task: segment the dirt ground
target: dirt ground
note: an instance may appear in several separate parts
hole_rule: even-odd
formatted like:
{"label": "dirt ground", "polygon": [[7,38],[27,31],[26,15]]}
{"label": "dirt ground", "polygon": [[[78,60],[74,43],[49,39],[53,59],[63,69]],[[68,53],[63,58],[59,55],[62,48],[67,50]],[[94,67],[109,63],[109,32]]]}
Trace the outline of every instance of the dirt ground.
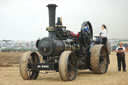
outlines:
{"label": "dirt ground", "polygon": [[[37,79],[38,80],[23,80],[20,75],[19,70],[19,65],[18,65],[20,57],[21,57],[23,53],[15,52],[17,53],[10,52],[12,53],[8,53],[4,52],[6,53],[0,53],[0,85],[128,85],[128,65],[127,66],[127,72],[122,72],[124,71],[118,72],[117,69],[117,59],[114,52],[110,54],[110,63],[109,68],[107,73],[105,74],[100,75],[94,74],[91,71],[87,70],[83,70],[79,71],[77,78],[73,81],[71,81],[65,82],[61,80],[58,71],[57,73],[52,71],[49,71],[51,72],[47,74],[43,74],[43,71],[42,71]],[[128,51],[126,54],[126,63],[128,64]]]}

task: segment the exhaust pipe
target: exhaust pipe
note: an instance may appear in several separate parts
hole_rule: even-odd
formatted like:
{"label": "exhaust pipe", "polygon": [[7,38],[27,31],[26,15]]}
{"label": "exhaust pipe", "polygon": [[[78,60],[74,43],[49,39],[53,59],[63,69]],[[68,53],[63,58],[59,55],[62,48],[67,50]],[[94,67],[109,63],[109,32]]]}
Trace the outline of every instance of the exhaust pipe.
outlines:
{"label": "exhaust pipe", "polygon": [[55,21],[56,9],[57,5],[55,4],[48,4],[47,6],[49,10],[49,27],[54,26],[55,26]]}
{"label": "exhaust pipe", "polygon": [[56,35],[54,29],[55,31],[55,21],[56,9],[57,5],[55,4],[49,4],[47,5],[49,12],[49,27],[47,29],[49,32],[49,37],[54,38],[56,38]]}

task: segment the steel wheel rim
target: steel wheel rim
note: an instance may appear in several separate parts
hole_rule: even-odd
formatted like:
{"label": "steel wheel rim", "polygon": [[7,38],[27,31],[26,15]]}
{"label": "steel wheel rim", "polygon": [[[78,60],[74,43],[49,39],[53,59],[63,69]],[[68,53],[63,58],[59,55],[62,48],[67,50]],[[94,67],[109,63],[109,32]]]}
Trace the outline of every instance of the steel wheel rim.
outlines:
{"label": "steel wheel rim", "polygon": [[100,61],[99,59],[100,67],[100,69],[102,73],[105,73],[107,69],[108,65],[107,53],[105,49],[102,48],[100,54],[100,59],[99,57]]}

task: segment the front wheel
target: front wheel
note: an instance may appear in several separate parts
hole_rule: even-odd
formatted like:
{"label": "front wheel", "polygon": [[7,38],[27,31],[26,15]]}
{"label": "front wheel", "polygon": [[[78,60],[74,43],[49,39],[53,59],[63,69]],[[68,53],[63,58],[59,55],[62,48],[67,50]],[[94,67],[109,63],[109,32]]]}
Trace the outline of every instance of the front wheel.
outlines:
{"label": "front wheel", "polygon": [[29,64],[34,63],[39,63],[39,57],[37,53],[36,52],[32,52],[28,51],[29,52],[25,52],[21,58],[20,61],[20,73],[23,79],[26,80],[36,79],[38,77],[39,73],[39,71],[37,70],[33,70],[29,68],[28,69]]}
{"label": "front wheel", "polygon": [[65,81],[70,81],[75,79],[77,75],[77,58],[75,54],[76,53],[74,53],[71,51],[64,51],[61,55],[59,61],[59,71],[61,79]]}

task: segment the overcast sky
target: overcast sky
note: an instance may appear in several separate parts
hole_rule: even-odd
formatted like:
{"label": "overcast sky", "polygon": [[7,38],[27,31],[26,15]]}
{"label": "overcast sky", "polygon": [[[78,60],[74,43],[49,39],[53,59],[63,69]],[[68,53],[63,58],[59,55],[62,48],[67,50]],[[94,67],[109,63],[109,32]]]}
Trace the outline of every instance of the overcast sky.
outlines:
{"label": "overcast sky", "polygon": [[0,0],[0,40],[6,39],[17,40],[35,40],[39,38],[46,37],[48,34],[47,30],[46,32],[46,27],[48,27],[48,8],[45,6],[48,4],[57,4],[58,6],[56,10],[56,16],[62,17],[63,19],[63,25],[67,26],[67,29],[71,30],[76,33],[80,31],[81,25],[83,21],[89,21],[92,23],[94,35],[98,35],[101,30],[101,25],[105,23],[108,29],[108,37],[111,38],[128,38],[128,0]]}

